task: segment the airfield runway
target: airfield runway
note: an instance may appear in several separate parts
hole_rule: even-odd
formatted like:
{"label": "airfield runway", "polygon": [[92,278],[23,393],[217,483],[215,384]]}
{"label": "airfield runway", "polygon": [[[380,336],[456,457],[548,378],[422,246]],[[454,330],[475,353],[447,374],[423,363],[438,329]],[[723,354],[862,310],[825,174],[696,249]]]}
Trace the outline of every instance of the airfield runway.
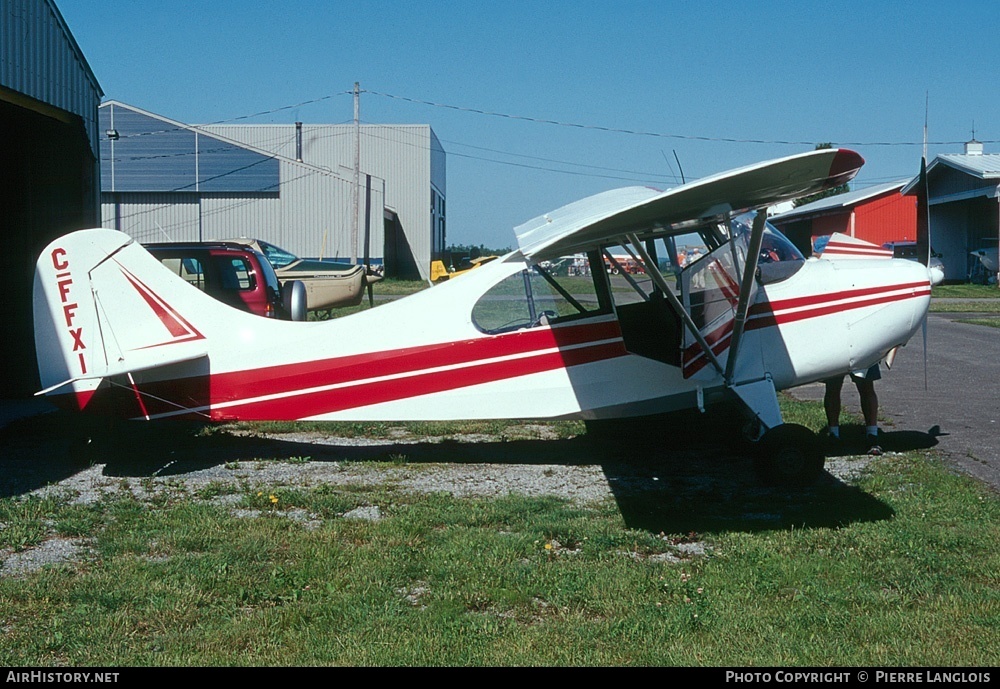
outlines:
{"label": "airfield runway", "polygon": [[[923,341],[919,333],[898,354],[891,370],[883,370],[882,379],[876,384],[881,416],[892,421],[891,425],[883,424],[883,430],[888,431],[886,449],[890,451],[892,434],[907,431],[926,433],[935,440],[934,449],[947,453],[952,461],[965,472],[1000,490],[1000,333],[994,328],[955,322],[956,314],[932,314],[928,317],[927,370],[925,390]],[[813,384],[790,391],[799,399],[822,399],[823,384]],[[845,383],[842,395],[845,408],[858,411],[857,393],[852,385]]]}

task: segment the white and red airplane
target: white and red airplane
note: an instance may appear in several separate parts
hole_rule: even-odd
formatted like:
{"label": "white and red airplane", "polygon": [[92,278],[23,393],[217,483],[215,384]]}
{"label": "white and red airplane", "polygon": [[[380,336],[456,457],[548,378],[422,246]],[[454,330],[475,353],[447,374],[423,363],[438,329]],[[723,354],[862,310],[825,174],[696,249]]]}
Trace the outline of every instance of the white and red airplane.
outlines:
{"label": "white and red airplane", "polygon": [[[519,249],[454,280],[367,311],[329,321],[291,322],[264,319],[226,306],[175,276],[128,236],[108,229],[80,230],[53,241],[38,259],[34,288],[36,350],[44,394],[64,407],[134,419],[196,418],[206,420],[431,420],[489,418],[578,418],[596,420],[649,415],[738,399],[762,448],[758,466],[769,481],[806,482],[822,471],[824,457],[812,431],[782,421],[776,391],[870,367],[918,331],[929,306],[932,278],[923,264],[890,258],[806,259],[765,221],[765,206],[843,184],[854,177],[864,160],[847,149],[825,149],[753,165],[659,192],[642,186],[613,190],[578,201],[516,228]],[[556,277],[541,266],[562,256],[586,252],[592,265],[603,265],[612,248],[623,248],[645,267],[647,276],[612,277],[600,269],[585,276]],[[681,268],[676,249],[695,238],[704,246],[705,255]]]}

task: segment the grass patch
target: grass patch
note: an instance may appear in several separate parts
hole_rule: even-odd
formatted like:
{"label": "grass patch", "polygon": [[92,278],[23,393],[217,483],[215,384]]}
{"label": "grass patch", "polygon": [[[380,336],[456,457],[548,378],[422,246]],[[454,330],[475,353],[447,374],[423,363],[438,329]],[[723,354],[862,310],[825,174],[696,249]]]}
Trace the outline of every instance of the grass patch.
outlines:
{"label": "grass patch", "polygon": [[408,437],[433,438],[445,438],[460,435],[490,435],[505,439],[568,438],[583,434],[586,430],[582,421],[533,421],[529,423],[520,420],[496,420],[400,422],[353,422],[293,421],[238,422],[209,428],[207,432],[218,433],[280,434],[303,433],[319,433],[330,436],[348,438],[363,437],[381,439]]}
{"label": "grass patch", "polygon": [[388,278],[377,283],[373,287],[373,292],[378,295],[404,296],[418,292],[430,287],[426,281],[418,280],[403,280],[392,278]]}
{"label": "grass patch", "polygon": [[[25,574],[0,576],[0,662],[8,667],[95,666],[542,666],[992,667],[1000,661],[1000,504],[994,491],[955,473],[932,453],[915,451],[879,457],[848,484],[830,479],[804,491],[781,491],[748,484],[721,492],[709,482],[683,496],[668,490],[647,498],[617,498],[584,506],[561,499],[513,494],[494,499],[411,493],[389,485],[301,486],[208,483],[201,491],[177,491],[153,507],[126,490],[110,490],[92,505],[73,504],[73,494],[0,498],[0,550],[28,550],[54,536],[86,538],[87,551],[70,561]],[[785,420],[817,428],[823,424],[822,405],[780,397]],[[379,518],[351,518],[352,513],[376,508]],[[455,430],[406,424],[412,432]],[[649,473],[661,472],[656,459],[647,457]],[[407,464],[403,456],[388,459],[395,467]]]}
{"label": "grass patch", "polygon": [[428,288],[429,284],[425,281],[404,280],[388,278],[373,284],[374,305],[369,303],[367,292],[363,295],[361,303],[354,306],[348,306],[321,311],[310,311],[307,319],[313,321],[320,320],[328,320],[342,317],[377,307],[387,301],[377,299],[380,296],[401,297],[410,295]]}
{"label": "grass patch", "polygon": [[984,299],[978,299],[976,300],[967,300],[952,302],[948,302],[932,301],[929,307],[929,312],[944,313],[1000,313],[1000,300]]}
{"label": "grass patch", "polygon": [[955,284],[943,284],[932,287],[932,297],[947,298],[974,299],[1000,299],[1000,289],[995,285]]}
{"label": "grass patch", "polygon": [[1000,318],[973,318],[969,319],[959,319],[958,322],[970,324],[986,326],[996,328],[1000,328]]}

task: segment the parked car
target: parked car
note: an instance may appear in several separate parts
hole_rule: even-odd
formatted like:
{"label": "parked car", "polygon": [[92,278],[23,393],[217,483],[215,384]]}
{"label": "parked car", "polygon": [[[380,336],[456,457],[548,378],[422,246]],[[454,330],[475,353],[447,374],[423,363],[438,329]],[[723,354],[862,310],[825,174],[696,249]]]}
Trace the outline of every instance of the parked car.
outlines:
{"label": "parked car", "polygon": [[273,266],[278,278],[284,284],[293,280],[305,283],[307,310],[322,310],[357,305],[361,302],[365,287],[382,279],[380,274],[362,265],[329,261],[303,259],[277,246],[258,239],[242,237],[225,241],[251,247],[264,254]]}
{"label": "parked car", "polygon": [[228,242],[171,242],[167,243],[150,243],[142,245],[166,267],[192,285],[230,306],[261,316],[289,320],[305,320],[305,289],[301,283],[290,283],[282,286],[271,264],[263,254],[252,247]]}
{"label": "parked car", "polygon": [[[921,258],[918,253],[917,243],[914,241],[898,241],[883,243],[883,248],[892,249],[894,258],[902,258],[918,262],[922,262]],[[944,274],[944,268],[941,260],[942,254],[935,252],[931,247],[928,267],[940,270],[942,275]]]}
{"label": "parked car", "polygon": [[[893,258],[903,258],[916,261],[920,260],[918,253],[917,243],[914,241],[898,241],[884,243],[882,248],[893,250]],[[932,257],[939,257],[940,255],[933,252],[933,249],[931,252]]]}

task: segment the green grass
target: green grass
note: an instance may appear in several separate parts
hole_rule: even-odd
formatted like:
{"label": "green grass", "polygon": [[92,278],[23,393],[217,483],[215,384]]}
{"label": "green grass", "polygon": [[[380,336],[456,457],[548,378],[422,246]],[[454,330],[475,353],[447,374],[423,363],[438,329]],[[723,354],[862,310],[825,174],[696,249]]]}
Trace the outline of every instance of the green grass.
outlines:
{"label": "green grass", "polygon": [[932,301],[929,307],[929,312],[942,313],[1000,313],[1000,300],[982,299],[976,299],[974,300],[966,300],[951,302],[946,302]]}
{"label": "green grass", "polygon": [[955,284],[941,284],[932,288],[932,297],[945,298],[976,299],[1000,299],[1000,289],[995,285]]}
{"label": "green grass", "polygon": [[403,280],[392,278],[388,278],[373,284],[373,292],[378,295],[405,296],[429,288],[427,281],[417,280]]}
{"label": "green grass", "polygon": [[959,319],[959,322],[963,323],[986,326],[996,328],[1000,328],[1000,318],[973,318],[969,319]]}
{"label": "green grass", "polygon": [[404,297],[429,288],[429,284],[425,281],[415,280],[403,280],[392,278],[388,278],[376,283],[372,286],[373,295],[376,297],[372,305],[369,301],[367,292],[363,295],[361,304],[322,311],[313,311],[308,314],[308,320],[328,320],[353,314],[379,306],[385,300],[378,300],[378,296]]}
{"label": "green grass", "polygon": [[[843,667],[996,666],[1000,658],[1000,504],[995,493],[951,470],[932,453],[917,451],[880,457],[851,483],[827,481],[801,493],[748,486],[716,491],[708,484],[696,500],[674,499],[668,490],[649,503],[620,498],[592,505],[515,494],[495,499],[404,492],[390,485],[296,487],[244,484],[234,488],[212,483],[196,494],[178,488],[151,508],[121,486],[93,505],[75,505],[71,496],[0,499],[0,548],[28,549],[50,534],[87,539],[88,555],[30,574],[0,577],[0,664],[12,666],[670,666],[838,666]],[[822,422],[822,405],[781,399],[786,419],[815,427]],[[354,508],[379,506],[381,520],[345,519]],[[424,433],[455,430],[430,425]]]}

